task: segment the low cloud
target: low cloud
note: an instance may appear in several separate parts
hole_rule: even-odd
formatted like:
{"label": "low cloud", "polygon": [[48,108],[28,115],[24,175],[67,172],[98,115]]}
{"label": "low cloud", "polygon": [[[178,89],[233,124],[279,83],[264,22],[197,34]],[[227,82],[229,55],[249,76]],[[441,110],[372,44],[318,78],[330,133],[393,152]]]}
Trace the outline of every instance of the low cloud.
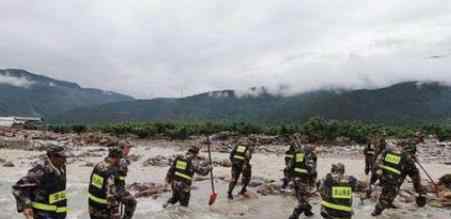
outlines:
{"label": "low cloud", "polygon": [[233,0],[229,1],[217,0],[177,1],[155,0],[151,1],[135,0],[124,1],[106,0],[88,0],[66,1],[42,0],[38,1],[17,0],[13,1],[0,1],[0,61],[3,68],[21,68],[59,79],[76,82],[84,87],[92,87],[124,93],[140,98],[169,97],[179,97],[217,90],[234,89],[245,95],[258,95],[263,89],[247,90],[253,87],[265,87],[267,91],[275,94],[288,95],[323,88],[342,88],[346,89],[377,88],[403,81],[443,81],[451,84],[451,5],[445,0],[381,0],[375,1],[347,0],[345,5],[342,1],[321,0],[309,1],[287,0]]}
{"label": "low cloud", "polygon": [[34,83],[34,82],[24,77],[16,77],[6,74],[4,75],[0,75],[0,84],[5,84],[17,87],[28,88],[30,88]]}

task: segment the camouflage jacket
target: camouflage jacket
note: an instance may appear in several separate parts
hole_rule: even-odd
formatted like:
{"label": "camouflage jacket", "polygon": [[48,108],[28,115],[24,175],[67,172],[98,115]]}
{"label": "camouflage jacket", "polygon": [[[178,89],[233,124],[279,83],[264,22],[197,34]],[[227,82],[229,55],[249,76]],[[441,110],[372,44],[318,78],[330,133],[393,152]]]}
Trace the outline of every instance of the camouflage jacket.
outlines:
{"label": "camouflage jacket", "polygon": [[[391,183],[400,185],[404,182],[402,182],[405,178],[405,176],[410,175],[408,176],[413,176],[418,174],[418,168],[416,167],[415,160],[416,159],[414,154],[408,153],[400,150],[396,148],[388,148],[377,158],[375,167],[376,169],[377,170],[373,172],[377,175],[372,177],[371,182],[372,184],[379,179],[383,180],[387,183]],[[400,154],[401,158],[400,169],[400,176],[395,179],[390,178],[391,175],[384,174],[380,174],[384,171],[382,167],[385,159],[383,155],[387,153],[387,152],[391,152],[395,153]],[[398,180],[400,181],[395,181]]]}
{"label": "camouflage jacket", "polygon": [[107,209],[112,209],[117,208],[119,204],[118,200],[120,196],[119,191],[119,186],[117,183],[117,177],[119,176],[118,171],[119,168],[117,166],[113,166],[107,157],[106,159],[97,164],[95,168],[99,171],[104,172],[113,169],[113,171],[117,174],[113,174],[109,177],[105,179],[106,197],[107,202],[108,200]]}
{"label": "camouflage jacket", "polygon": [[[194,158],[193,160],[193,157],[186,155],[182,156],[182,159],[189,160],[191,160],[192,164],[192,167],[195,173],[199,174],[203,176],[207,175],[209,172],[208,164],[206,163],[202,163],[200,159]],[[172,164],[167,173],[166,177],[166,181],[170,183],[174,182],[173,181],[174,176],[176,168],[175,164],[176,163]]]}
{"label": "camouflage jacket", "polygon": [[58,169],[52,164],[48,158],[46,158],[32,164],[33,165],[26,175],[16,182],[16,184],[12,186],[13,191],[13,195],[17,202],[17,208],[18,212],[22,212],[26,208],[31,208],[32,202],[36,197],[37,195],[42,194],[38,191],[40,191],[41,183],[43,183],[45,179],[51,175],[55,174],[59,176],[64,176],[64,183],[66,183],[66,168]]}
{"label": "camouflage jacket", "polygon": [[[308,171],[308,173],[310,176],[315,178],[317,174],[317,156],[315,152],[304,152],[305,154],[305,166]],[[290,175],[293,171],[296,165],[296,160],[292,158],[288,164],[288,168],[289,172]],[[304,150],[302,150],[298,152],[302,152]],[[295,153],[298,151],[294,152]]]}
{"label": "camouflage jacket", "polygon": [[347,182],[352,188],[353,192],[361,191],[360,185],[358,180],[355,177],[351,176],[334,174],[328,173],[325,178],[318,182],[319,188],[319,192],[322,198],[325,199],[331,196],[333,194],[329,194],[328,191],[331,191],[331,187],[337,182]]}

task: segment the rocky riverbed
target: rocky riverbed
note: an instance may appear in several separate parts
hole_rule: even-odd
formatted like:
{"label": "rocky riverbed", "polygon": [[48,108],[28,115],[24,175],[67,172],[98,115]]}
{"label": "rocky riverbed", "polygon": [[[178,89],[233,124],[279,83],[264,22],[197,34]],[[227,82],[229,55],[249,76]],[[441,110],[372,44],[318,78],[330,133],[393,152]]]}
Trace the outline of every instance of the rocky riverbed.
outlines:
{"label": "rocky riverbed", "polygon": [[[171,193],[162,183],[169,164],[176,154],[183,154],[189,145],[198,144],[201,140],[195,139],[187,141],[147,140],[131,140],[137,147],[132,149],[130,172],[127,181],[130,189],[139,199],[137,218],[250,218],[268,219],[288,217],[296,203],[291,193],[280,193],[280,186],[284,164],[283,157],[287,146],[277,145],[277,138],[268,138],[265,143],[271,143],[258,147],[252,160],[253,170],[253,178],[250,190],[251,198],[232,201],[225,200],[225,194],[230,176],[230,162],[228,162],[229,140],[216,139],[213,144],[213,154],[215,178],[220,196],[217,203],[211,208],[207,207],[209,188],[208,177],[197,177],[195,180],[191,206],[187,209],[178,208],[162,209],[161,206]],[[68,181],[70,197],[69,206],[72,210],[68,218],[87,218],[86,193],[89,176],[94,164],[102,160],[107,153],[107,146],[117,139],[113,137],[97,133],[86,134],[81,136],[70,134],[66,135],[51,133],[16,131],[14,135],[0,133],[0,171],[3,177],[0,181],[0,189],[4,192],[0,194],[0,218],[22,218],[15,211],[15,203],[10,193],[10,186],[18,179],[25,174],[31,163],[43,156],[45,146],[50,143],[64,145],[69,149],[71,155],[68,161]],[[395,204],[401,208],[387,211],[381,218],[431,218],[442,219],[451,217],[451,210],[446,208],[446,189],[439,199],[432,193],[428,195],[430,201],[425,209],[417,209],[412,201],[411,185],[408,181],[403,187],[403,192],[398,198]],[[319,176],[323,177],[329,170],[332,163],[341,162],[345,164],[347,173],[361,179],[367,180],[363,173],[364,163],[361,151],[364,147],[357,145],[331,146],[318,146],[319,162]],[[434,139],[428,139],[419,149],[419,156],[435,180],[451,172],[450,160],[451,142],[439,142]],[[375,197],[362,203],[356,198],[356,218],[367,218],[375,203]],[[316,213],[319,208],[319,198],[314,196],[312,200]],[[207,159],[206,146],[203,145],[201,155],[202,159]],[[429,184],[425,179],[423,184]]]}

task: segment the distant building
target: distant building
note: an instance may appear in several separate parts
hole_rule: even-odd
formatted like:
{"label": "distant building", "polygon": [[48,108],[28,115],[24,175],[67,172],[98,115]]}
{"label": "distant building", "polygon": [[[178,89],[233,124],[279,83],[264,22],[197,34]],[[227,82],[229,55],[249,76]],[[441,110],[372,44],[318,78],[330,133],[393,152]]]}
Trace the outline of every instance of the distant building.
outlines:
{"label": "distant building", "polygon": [[0,127],[13,128],[26,128],[35,129],[43,125],[44,120],[42,118],[38,117],[0,117]]}

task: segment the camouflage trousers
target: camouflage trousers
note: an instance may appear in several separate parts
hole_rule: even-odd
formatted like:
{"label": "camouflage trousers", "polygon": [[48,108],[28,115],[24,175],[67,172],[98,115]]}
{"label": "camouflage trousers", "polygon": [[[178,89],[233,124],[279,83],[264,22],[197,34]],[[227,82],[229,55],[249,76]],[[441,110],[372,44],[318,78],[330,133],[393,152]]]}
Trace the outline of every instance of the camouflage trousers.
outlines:
{"label": "camouflage trousers", "polygon": [[373,156],[371,156],[365,155],[365,174],[367,175],[374,169],[374,165],[375,161]]}
{"label": "camouflage trousers", "polygon": [[242,182],[243,186],[241,192],[246,192],[252,176],[252,167],[251,165],[247,163],[248,164],[233,163],[231,173],[232,177],[231,181],[229,185],[229,193],[232,193],[234,189],[238,182],[240,175],[242,175]]}
{"label": "camouflage trousers", "polygon": [[34,211],[34,219],[63,219],[67,218],[65,216],[52,214],[41,212],[37,211],[39,212]]}
{"label": "camouflage trousers", "polygon": [[383,210],[391,207],[393,202],[397,196],[399,192],[400,188],[400,186],[393,184],[388,184],[388,183],[383,185],[382,191],[380,195],[379,200],[376,206],[377,211],[383,211]]}
{"label": "camouflage trousers", "polygon": [[178,202],[179,202],[181,206],[187,207],[189,204],[190,198],[191,186],[183,182],[176,181],[172,183],[172,194],[171,198],[166,202],[169,204],[175,204]]}
{"label": "camouflage trousers", "polygon": [[294,178],[295,193],[298,203],[294,210],[293,211],[290,217],[290,219],[298,219],[301,214],[303,213],[307,216],[311,216],[314,214],[310,211],[312,210],[312,206],[309,204],[308,199],[311,186],[310,181],[310,179],[305,179],[298,177]]}

